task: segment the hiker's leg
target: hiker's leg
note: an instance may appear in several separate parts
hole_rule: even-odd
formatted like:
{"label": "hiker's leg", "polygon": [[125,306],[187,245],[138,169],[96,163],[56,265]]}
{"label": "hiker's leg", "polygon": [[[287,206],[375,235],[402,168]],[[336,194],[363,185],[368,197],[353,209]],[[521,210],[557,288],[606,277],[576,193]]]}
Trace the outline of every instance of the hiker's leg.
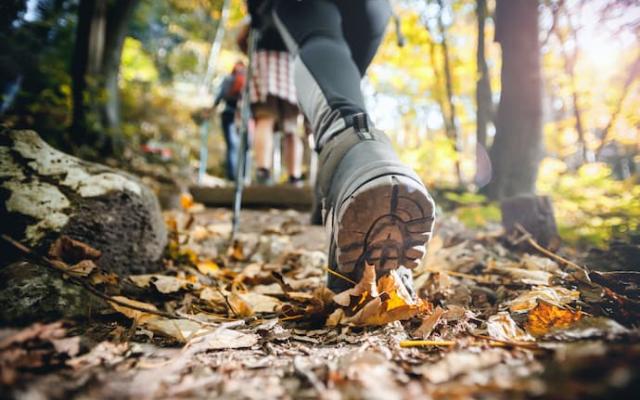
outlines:
{"label": "hiker's leg", "polygon": [[273,116],[263,115],[259,117],[256,117],[255,123],[254,146],[254,156],[256,168],[261,169],[271,170],[273,153],[273,130],[275,119]]}
{"label": "hiker's leg", "polygon": [[342,16],[342,28],[345,39],[350,49],[352,57],[358,68],[361,75],[364,76],[367,69],[374,57],[383,38],[389,20],[392,14],[391,7],[388,0],[353,0],[349,1],[336,1]]}
{"label": "hiker's leg", "polygon": [[[342,273],[357,281],[361,278],[365,264],[374,265],[378,275],[396,270],[408,289],[412,291],[410,268],[416,267],[425,252],[433,223],[434,204],[420,180],[413,170],[400,161],[386,135],[373,127],[366,113],[360,86],[361,77],[372,58],[381,37],[371,33],[381,32],[389,16],[388,4],[375,0],[348,0],[339,4],[363,3],[359,11],[371,9],[371,14],[351,15],[331,0],[299,1],[280,0],[274,8],[274,20],[285,41],[295,57],[294,72],[299,101],[316,134],[316,143],[320,153],[317,191],[322,199],[325,225],[329,239],[329,267]],[[357,62],[342,27],[349,25],[364,25],[366,34],[349,33],[352,48],[363,45],[365,49],[356,51]],[[345,282],[329,274],[329,287],[334,290],[345,290]],[[373,15],[379,16],[378,21],[363,21]],[[370,39],[361,44],[355,42],[366,37]]]}
{"label": "hiker's leg", "polygon": [[302,167],[303,145],[299,136],[294,133],[285,134],[285,162],[287,169],[288,176],[290,181],[296,181],[300,179],[302,174]]}
{"label": "hiker's leg", "polygon": [[294,183],[299,181],[302,176],[302,158],[304,150],[298,127],[298,109],[292,105],[289,105],[284,107],[282,119],[282,130],[284,133],[284,161],[287,168],[287,173],[289,176],[289,182]]}
{"label": "hiker's leg", "polygon": [[235,128],[234,114],[230,113],[221,113],[221,123],[226,146],[226,160],[225,165],[227,178],[232,181],[235,181],[235,175],[237,170],[238,140]]}
{"label": "hiker's leg", "polygon": [[331,136],[351,125],[352,115],[365,112],[364,102],[360,87],[361,74],[351,55],[350,49],[342,32],[342,18],[338,6],[331,0],[297,1],[280,0],[274,7],[274,21],[294,58],[294,69],[296,89],[300,106],[309,120],[316,135],[316,142],[322,144]]}

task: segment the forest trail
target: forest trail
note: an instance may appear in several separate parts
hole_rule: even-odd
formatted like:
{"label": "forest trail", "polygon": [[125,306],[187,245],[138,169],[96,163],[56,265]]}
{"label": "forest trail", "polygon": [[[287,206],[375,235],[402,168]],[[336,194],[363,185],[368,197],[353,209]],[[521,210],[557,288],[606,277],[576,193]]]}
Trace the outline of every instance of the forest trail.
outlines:
{"label": "forest trail", "polygon": [[[605,394],[622,398],[640,389],[638,336],[631,328],[640,321],[638,284],[635,275],[608,277],[604,274],[588,276],[582,268],[549,255],[520,253],[495,227],[473,232],[451,217],[440,217],[428,257],[416,272],[416,286],[425,306],[407,321],[396,321],[383,326],[326,326],[327,318],[335,309],[323,288],[326,262],[323,227],[308,226],[309,214],[288,210],[243,211],[239,243],[228,249],[230,211],[223,209],[202,209],[201,205],[186,204],[188,211],[166,213],[172,239],[164,272],[130,278],[139,289],[136,299],[120,297],[121,304],[94,313],[88,320],[33,325],[21,331],[0,329],[0,376],[16,398],[243,398],[364,398],[368,399],[449,398],[575,398]],[[108,292],[108,280],[117,281],[118,277],[92,275],[94,286]],[[178,317],[173,319],[125,307],[128,302],[142,309],[155,308]],[[619,284],[606,287],[613,277]]]}

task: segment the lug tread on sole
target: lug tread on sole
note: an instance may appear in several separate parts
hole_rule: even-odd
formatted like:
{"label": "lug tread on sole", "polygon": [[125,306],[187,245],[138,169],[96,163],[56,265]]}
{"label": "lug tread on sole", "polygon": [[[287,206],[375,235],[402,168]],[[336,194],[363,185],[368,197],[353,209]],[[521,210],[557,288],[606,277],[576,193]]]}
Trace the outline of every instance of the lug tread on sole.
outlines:
{"label": "lug tread on sole", "polygon": [[430,239],[434,218],[434,203],[423,187],[412,179],[403,176],[387,175],[378,178],[362,186],[343,203],[338,216],[338,224],[335,238],[336,242],[336,257],[339,271],[349,273],[364,263],[375,264],[378,271],[382,273],[404,266],[411,269],[417,266],[426,252],[426,244]]}

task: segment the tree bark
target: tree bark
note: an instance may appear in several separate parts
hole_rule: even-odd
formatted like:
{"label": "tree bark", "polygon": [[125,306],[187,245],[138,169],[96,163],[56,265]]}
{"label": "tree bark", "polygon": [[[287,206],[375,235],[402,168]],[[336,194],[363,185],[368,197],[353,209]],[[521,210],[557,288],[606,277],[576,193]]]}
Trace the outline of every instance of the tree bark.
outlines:
{"label": "tree bark", "polygon": [[478,22],[476,63],[477,63],[477,77],[476,96],[477,110],[476,114],[477,126],[477,145],[487,147],[487,125],[491,118],[492,110],[493,106],[492,101],[492,95],[488,65],[486,60],[485,51],[485,24],[487,16],[487,7],[486,0],[477,0],[477,5],[476,10]]}
{"label": "tree bark", "polygon": [[558,248],[560,244],[560,238],[558,233],[551,199],[547,196],[523,195],[503,200],[501,204],[502,224],[508,234],[514,234],[517,230],[517,226],[521,226],[532,235],[533,239],[541,245],[549,249],[554,250]]}
{"label": "tree bark", "polygon": [[496,41],[500,43],[502,50],[502,64],[501,75],[502,91],[497,115],[495,140],[490,152],[493,170],[492,179],[487,189],[487,193],[491,199],[500,199],[521,194],[534,193],[538,167],[541,156],[541,118],[542,114],[541,91],[540,49],[538,35],[538,2],[531,0],[498,0],[496,7]]}
{"label": "tree bark", "polygon": [[78,12],[78,21],[72,68],[73,92],[73,114],[72,137],[76,145],[91,145],[107,156],[118,152],[117,145],[121,140],[118,79],[121,56],[129,22],[139,0],[81,0]]}
{"label": "tree bark", "polygon": [[476,64],[477,68],[476,99],[476,171],[474,181],[480,188],[489,182],[491,174],[491,168],[486,150],[487,146],[487,129],[488,123],[492,120],[493,106],[492,93],[488,66],[485,53],[485,24],[488,12],[486,0],[477,0],[476,9],[476,13],[478,22]]}

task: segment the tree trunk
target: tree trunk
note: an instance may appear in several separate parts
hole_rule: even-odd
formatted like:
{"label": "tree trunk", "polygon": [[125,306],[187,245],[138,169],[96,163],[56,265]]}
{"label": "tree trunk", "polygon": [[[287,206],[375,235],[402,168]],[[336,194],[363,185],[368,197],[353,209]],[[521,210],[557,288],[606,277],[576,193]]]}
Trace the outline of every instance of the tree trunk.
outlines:
{"label": "tree trunk", "polygon": [[[442,19],[443,5],[442,0],[438,0],[439,8],[438,21],[438,25],[441,37],[441,47],[443,56],[446,94],[447,103],[449,111],[448,116],[444,116],[447,135],[453,142],[457,156],[461,154],[461,141],[459,132],[457,127],[456,116],[456,110],[453,95],[453,79],[451,71],[450,59],[445,25]],[[459,186],[464,182],[459,160],[456,158],[455,167]]]}
{"label": "tree trunk", "polygon": [[551,250],[556,250],[560,244],[560,238],[558,233],[553,209],[551,200],[548,196],[522,195],[503,200],[501,204],[502,224],[508,234],[512,235],[518,232],[517,226],[519,226],[525,229],[537,243]]}
{"label": "tree trunk", "polygon": [[541,156],[541,118],[542,114],[541,99],[541,88],[540,51],[538,35],[538,2],[531,0],[498,0],[496,8],[496,41],[500,43],[502,50],[502,64],[501,75],[502,91],[497,115],[495,140],[490,152],[493,169],[492,180],[486,190],[491,199],[500,199],[521,194],[534,193],[539,161]]}
{"label": "tree trunk", "polygon": [[90,142],[87,137],[87,114],[91,113],[84,99],[86,93],[88,88],[86,77],[89,67],[90,40],[91,32],[97,2],[89,0],[83,0],[79,2],[75,44],[71,68],[73,109],[72,114],[73,120],[71,129],[73,142],[77,145],[83,145]]}
{"label": "tree trunk", "polygon": [[118,152],[118,145],[121,139],[118,79],[122,50],[129,22],[139,0],[81,0],[78,13],[78,21],[72,70],[74,107],[72,131],[74,142],[78,145],[91,145],[107,156]]}
{"label": "tree trunk", "polygon": [[[62,235],[81,241],[101,251],[102,255],[97,263],[102,269],[123,275],[153,271],[161,267],[160,261],[167,239],[162,215],[155,195],[136,178],[123,172],[97,164],[86,162],[58,151],[49,146],[33,131],[10,131],[0,131],[0,218],[3,222],[2,232],[27,245],[41,254],[46,253],[52,242]],[[0,245],[1,254],[5,256],[3,263],[16,254],[14,250]]]}
{"label": "tree trunk", "polygon": [[[136,6],[140,0],[124,0],[116,2],[108,11],[106,34],[105,51],[102,66],[102,72],[104,76],[105,87],[107,95],[107,102],[104,107],[103,116],[105,126],[109,131],[113,133],[116,139],[121,138],[121,122],[120,113],[119,90],[118,82],[121,58],[124,43],[128,30],[128,26]],[[118,143],[116,142],[116,152],[118,149]]]}
{"label": "tree trunk", "polygon": [[493,103],[489,72],[485,54],[485,24],[488,12],[486,0],[477,0],[476,9],[476,13],[478,22],[476,62],[477,66],[476,101],[476,172],[474,181],[480,188],[489,182],[491,175],[491,168],[486,150],[487,146],[487,125],[492,120],[493,108]]}

